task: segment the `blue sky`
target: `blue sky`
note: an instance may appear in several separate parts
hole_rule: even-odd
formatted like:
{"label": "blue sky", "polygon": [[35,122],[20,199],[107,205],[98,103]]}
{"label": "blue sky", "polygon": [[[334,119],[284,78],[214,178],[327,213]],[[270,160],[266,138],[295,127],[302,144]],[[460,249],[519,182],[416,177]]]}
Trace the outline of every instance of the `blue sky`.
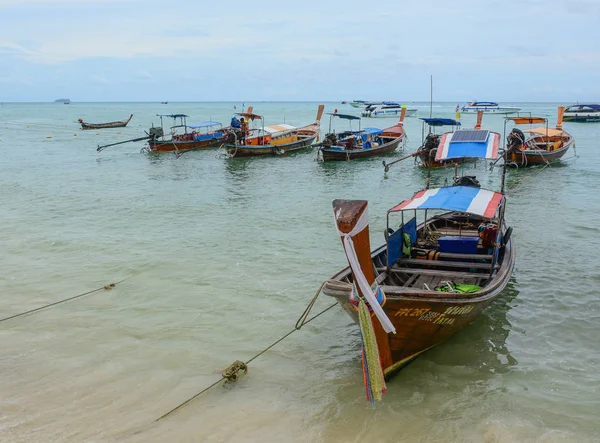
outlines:
{"label": "blue sky", "polygon": [[434,100],[465,102],[473,99],[509,102],[522,101],[600,101],[600,0],[459,0],[452,2],[436,0],[408,1],[366,0],[328,1],[223,1],[61,0],[0,0],[0,101],[47,101],[67,97],[74,101],[244,101],[277,100],[335,101],[352,99],[418,101],[428,101],[430,74],[434,80]]}

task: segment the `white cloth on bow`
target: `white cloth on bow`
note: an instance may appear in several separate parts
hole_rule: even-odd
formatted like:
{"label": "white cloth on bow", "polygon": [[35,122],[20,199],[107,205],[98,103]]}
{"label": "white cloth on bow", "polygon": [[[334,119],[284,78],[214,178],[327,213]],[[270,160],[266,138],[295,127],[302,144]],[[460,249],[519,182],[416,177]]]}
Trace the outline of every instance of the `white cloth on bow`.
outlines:
{"label": "white cloth on bow", "polygon": [[376,295],[379,288],[376,286],[374,290],[370,286],[361,268],[354,246],[352,237],[364,230],[368,225],[368,212],[367,208],[359,218],[354,228],[348,233],[341,232],[337,225],[337,219],[335,224],[339,234],[342,236],[343,245],[354,277],[354,281],[367,301],[384,329],[388,333],[396,333],[395,328],[377,300]]}

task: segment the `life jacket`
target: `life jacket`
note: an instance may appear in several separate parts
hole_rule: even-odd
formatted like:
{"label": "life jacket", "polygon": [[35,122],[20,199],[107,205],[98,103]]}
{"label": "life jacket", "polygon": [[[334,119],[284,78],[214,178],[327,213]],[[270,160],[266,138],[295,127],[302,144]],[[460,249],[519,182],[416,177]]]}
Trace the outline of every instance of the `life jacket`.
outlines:
{"label": "life jacket", "polygon": [[415,249],[414,252],[415,253],[414,258],[418,259],[427,260],[439,260],[441,252],[434,249],[427,250],[425,249]]}

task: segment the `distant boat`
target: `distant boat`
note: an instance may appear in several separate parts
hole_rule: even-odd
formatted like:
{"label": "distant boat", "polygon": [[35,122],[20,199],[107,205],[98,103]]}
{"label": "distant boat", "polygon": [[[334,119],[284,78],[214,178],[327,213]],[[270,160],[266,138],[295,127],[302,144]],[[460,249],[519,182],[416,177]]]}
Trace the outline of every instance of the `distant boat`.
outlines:
{"label": "distant boat", "polygon": [[462,107],[461,109],[463,113],[476,113],[479,111],[483,111],[484,113],[499,114],[510,114],[519,112],[522,108],[518,107],[514,107],[500,106],[495,102],[474,101]]}
{"label": "distant boat", "polygon": [[55,100],[55,103],[72,104],[71,103],[70,99],[66,98],[67,99],[62,98],[60,99]]}
{"label": "distant boat", "polygon": [[125,127],[133,117],[132,113],[129,118],[124,120],[105,123],[88,123],[84,122],[82,118],[79,118],[78,121],[81,125],[82,129],[86,130],[91,129],[115,128],[120,127]]}
{"label": "distant boat", "polygon": [[577,105],[572,105],[566,108],[563,120],[571,122],[600,122],[600,104],[575,104]]}
{"label": "distant boat", "polygon": [[[398,103],[392,102],[384,102],[380,104],[372,104],[367,106],[361,114],[364,117],[384,117],[397,116],[401,114],[403,106]],[[417,112],[417,108],[406,108],[405,114],[407,117],[411,116],[415,116]]]}
{"label": "distant boat", "polygon": [[370,104],[372,103],[362,100],[354,100],[348,104],[352,105],[351,106],[356,108],[365,107]]}
{"label": "distant boat", "polygon": [[168,104],[168,101],[162,101],[161,104]]}

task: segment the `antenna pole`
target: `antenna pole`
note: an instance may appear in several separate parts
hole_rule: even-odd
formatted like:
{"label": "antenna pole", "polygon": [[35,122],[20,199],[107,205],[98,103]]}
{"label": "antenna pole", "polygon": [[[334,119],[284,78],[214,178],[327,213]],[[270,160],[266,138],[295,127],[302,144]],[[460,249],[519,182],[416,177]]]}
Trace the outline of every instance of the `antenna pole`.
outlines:
{"label": "antenna pole", "polygon": [[431,119],[432,115],[432,109],[433,91],[433,84],[432,75],[430,75],[430,114],[429,116]]}

